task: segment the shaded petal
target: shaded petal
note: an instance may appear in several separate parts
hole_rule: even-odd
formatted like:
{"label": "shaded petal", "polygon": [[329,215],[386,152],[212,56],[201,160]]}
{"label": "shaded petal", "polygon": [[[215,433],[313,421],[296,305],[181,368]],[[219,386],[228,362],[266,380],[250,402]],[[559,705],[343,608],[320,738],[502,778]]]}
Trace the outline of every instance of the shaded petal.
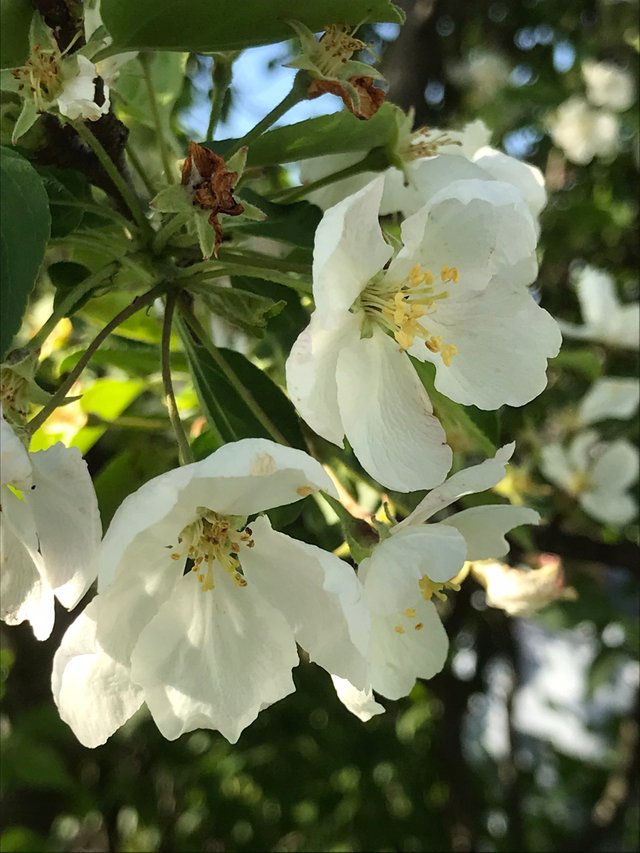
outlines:
{"label": "shaded petal", "polygon": [[315,304],[326,318],[334,318],[339,322],[372,277],[381,270],[392,255],[392,249],[384,240],[378,221],[379,209],[385,178],[381,175],[361,190],[328,210],[316,230],[313,263],[313,289]]}
{"label": "shaded petal", "polygon": [[506,466],[515,449],[515,443],[510,443],[500,448],[492,459],[488,459],[478,465],[466,468],[454,474],[442,484],[427,494],[410,515],[393,528],[391,532],[392,536],[409,526],[418,525],[424,522],[437,512],[452,504],[460,498],[468,494],[482,492],[494,486],[504,478],[506,471]]}
{"label": "shaded petal", "polygon": [[55,614],[53,592],[41,575],[43,568],[41,557],[37,550],[37,539],[33,519],[28,507],[3,485],[2,490],[2,507],[0,512],[0,619],[11,625],[17,625],[26,620],[31,624],[35,638],[41,640],[48,639],[53,627]]}
{"label": "shaded petal", "polygon": [[[417,678],[431,678],[441,670],[446,661],[449,644],[447,635],[433,603],[420,598],[412,605],[416,615],[411,619],[399,615],[374,615],[373,625],[371,665],[371,683],[375,691],[390,699],[397,699],[407,695],[413,687]],[[398,626],[404,629],[402,634],[397,631]]]}
{"label": "shaded petal", "polygon": [[92,748],[102,744],[136,712],[143,702],[143,692],[131,679],[128,661],[118,660],[105,652],[97,638],[97,622],[105,616],[101,611],[103,600],[99,594],[85,609],[67,630],[54,657],[52,677],[52,692],[61,717],[71,728],[82,745]]}
{"label": "shaded petal", "polygon": [[540,469],[546,479],[568,492],[573,491],[574,471],[566,451],[559,443],[553,443],[543,446],[541,449]]}
{"label": "shaded petal", "polygon": [[537,167],[519,160],[493,148],[486,146],[479,149],[474,155],[473,159],[475,163],[483,169],[496,180],[511,184],[517,189],[534,217],[539,215],[546,204],[547,200],[544,177],[542,173]]}
{"label": "shaded petal", "polygon": [[431,335],[441,336],[445,342],[455,345],[458,350],[447,367],[439,353],[432,353],[424,346],[411,348],[411,354],[436,364],[435,386],[442,394],[463,405],[475,405],[484,410],[492,410],[504,405],[521,406],[538,396],[547,385],[547,360],[557,355],[561,344],[561,335],[557,324],[551,315],[537,305],[527,290],[495,282],[483,291],[472,291],[458,286],[450,291],[450,298],[439,301],[436,311],[420,321]]}
{"label": "shaded petal", "polygon": [[579,423],[584,426],[592,424],[604,419],[627,419],[632,417],[640,405],[640,383],[637,378],[614,377],[609,377],[596,380],[579,405],[577,416]]}
{"label": "shaded petal", "polygon": [[20,440],[2,414],[0,408],[0,471],[3,484],[10,484],[20,488],[22,484],[31,483],[31,463],[28,454]]}
{"label": "shaded petal", "polygon": [[385,188],[381,205],[381,214],[402,211],[405,217],[409,217],[429,202],[435,195],[455,181],[471,179],[487,180],[487,175],[464,156],[446,154],[417,160],[407,165],[405,174],[397,169],[390,169],[385,174]]}
{"label": "shaded petal", "polygon": [[612,492],[621,492],[637,481],[639,470],[639,456],[637,448],[626,439],[620,439],[605,444],[601,453],[594,462],[589,475],[595,491],[600,490]]}
{"label": "shaded petal", "polygon": [[359,580],[350,566],[330,553],[272,530],[269,520],[263,516],[253,521],[251,527],[255,544],[253,548],[241,547],[241,564],[246,577],[275,609],[284,615],[298,644],[309,653],[310,658],[329,672],[347,679],[359,687],[365,686],[367,675],[367,655],[370,636],[370,616]]}
{"label": "shaded petal", "polygon": [[581,272],[577,282],[577,293],[583,319],[588,326],[596,328],[602,328],[607,326],[610,318],[616,314],[620,307],[620,303],[617,294],[613,278],[607,273],[587,265]]}
{"label": "shaded petal", "polygon": [[[599,443],[599,435],[594,429],[588,429],[576,434],[570,443],[568,449],[568,461],[573,471],[582,472],[587,471],[593,463],[595,458],[594,453]],[[599,448],[602,449],[602,443]]]}
{"label": "shaded petal", "polygon": [[347,438],[364,469],[379,482],[388,487],[406,492],[436,485],[442,481],[451,465],[452,455],[443,429],[433,414],[430,400],[409,360],[394,341],[377,328],[371,338],[358,339],[339,353],[337,368],[338,403]]}
{"label": "shaded petal", "polygon": [[310,324],[300,335],[294,344],[286,363],[286,373],[287,389],[291,400],[302,417],[316,433],[341,447],[344,433],[337,400],[336,369],[339,351],[351,341],[359,338],[361,321],[357,315],[346,312],[341,324],[331,329],[324,328],[318,312],[313,313]]}
{"label": "shaded petal", "polygon": [[467,547],[463,536],[451,527],[439,523],[407,528],[396,535],[385,539],[373,549],[371,556],[361,563],[358,573],[364,587],[367,602],[374,613],[396,614],[414,605],[416,598],[420,596],[418,581],[425,575],[438,584],[448,581],[461,569],[467,554]]}
{"label": "shaded petal", "polygon": [[633,520],[637,514],[638,508],[636,501],[629,495],[618,491],[612,492],[600,490],[596,491],[586,491],[578,496],[578,500],[584,511],[594,518],[607,523],[620,525],[625,524]]}
{"label": "shaded petal", "polygon": [[77,448],[68,448],[58,443],[44,451],[31,454],[33,473],[33,486],[24,496],[33,513],[43,558],[46,579],[60,601],[67,609],[74,608],[97,576],[97,549],[103,533],[95,490],[86,464]]}
{"label": "shaded petal", "polygon": [[385,713],[385,708],[374,700],[372,689],[363,690],[359,690],[353,686],[350,682],[337,676],[331,676],[338,698],[347,709],[362,721],[366,722],[376,715]]}
{"label": "shaded petal", "polygon": [[467,546],[467,561],[483,560],[502,556],[508,552],[510,547],[504,536],[510,530],[523,524],[538,524],[540,520],[539,514],[530,508],[507,505],[486,505],[466,509],[447,518],[442,523],[458,530],[464,538]]}
{"label": "shaded petal", "polygon": [[201,727],[219,730],[230,742],[235,743],[245,727],[251,723],[262,709],[294,691],[291,669],[299,662],[291,630],[282,615],[269,604],[252,582],[243,588],[237,588],[223,570],[216,574],[216,588],[203,593],[194,574],[190,573],[182,578],[174,593],[142,633],[132,656],[132,675],[145,691],[145,700],[162,735],[172,740],[184,733]]}

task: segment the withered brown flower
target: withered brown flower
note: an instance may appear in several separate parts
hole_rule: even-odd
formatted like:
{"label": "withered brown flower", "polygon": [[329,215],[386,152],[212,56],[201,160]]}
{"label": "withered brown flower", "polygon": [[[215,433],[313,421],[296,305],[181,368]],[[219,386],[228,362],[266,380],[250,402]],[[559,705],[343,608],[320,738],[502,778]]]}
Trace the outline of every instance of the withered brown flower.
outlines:
{"label": "withered brown flower", "polygon": [[313,79],[309,87],[307,98],[313,99],[328,92],[339,96],[349,111],[358,118],[365,120],[372,117],[377,111],[385,100],[385,93],[381,88],[374,85],[373,78],[364,76],[350,78],[348,82],[351,88],[355,89],[358,96],[359,103],[355,104],[348,87],[345,87],[339,79]]}
{"label": "withered brown flower", "polygon": [[233,189],[238,177],[237,172],[229,172],[223,157],[195,142],[189,142],[188,155],[183,164],[181,182],[191,193],[194,205],[211,212],[208,220],[215,230],[215,241],[214,254],[216,258],[222,240],[222,228],[218,219],[219,214],[238,216],[244,212],[244,206],[233,198]]}

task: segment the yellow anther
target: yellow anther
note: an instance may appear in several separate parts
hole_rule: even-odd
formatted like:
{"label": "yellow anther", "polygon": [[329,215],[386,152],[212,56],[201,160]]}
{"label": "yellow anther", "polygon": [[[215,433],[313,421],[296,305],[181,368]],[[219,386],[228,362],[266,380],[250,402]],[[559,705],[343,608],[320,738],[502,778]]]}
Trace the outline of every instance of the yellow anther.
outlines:
{"label": "yellow anther", "polygon": [[420,622],[418,622],[414,627],[415,630],[418,631],[423,629],[424,628],[424,624]]}
{"label": "yellow anther", "polygon": [[423,575],[418,583],[422,596],[426,601],[430,601],[433,596],[444,602],[447,598],[444,592],[445,589],[451,589],[457,592],[460,588],[460,584],[451,581],[445,582],[433,582],[427,575]]}
{"label": "yellow anther", "polygon": [[180,559],[181,559],[182,555],[179,553],[175,552],[170,555],[172,560],[176,561]]}
{"label": "yellow anther", "polygon": [[408,617],[409,618],[415,618],[416,614],[416,609],[414,608],[408,608],[403,611],[404,615]]}
{"label": "yellow anther", "polygon": [[425,340],[425,346],[432,352],[439,352],[442,344],[442,336],[431,336],[429,339]]}
{"label": "yellow anther", "polygon": [[441,356],[446,367],[450,366],[452,359],[456,355],[457,351],[457,347],[452,344],[444,344],[441,348]]}
{"label": "yellow anther", "polygon": [[451,267],[444,265],[441,270],[440,277],[443,282],[450,282],[459,283],[459,270],[455,267]]}
{"label": "yellow anther", "polygon": [[301,486],[296,488],[296,493],[302,497],[305,497],[312,494],[316,491],[315,487],[308,485],[304,485],[306,486]]}
{"label": "yellow anther", "polygon": [[400,625],[396,625],[395,627],[394,625],[394,631],[399,634],[403,634],[405,633],[405,629],[401,626]]}
{"label": "yellow anther", "polygon": [[236,586],[241,588],[246,587],[248,583],[245,577],[236,571],[233,576],[233,580]]}

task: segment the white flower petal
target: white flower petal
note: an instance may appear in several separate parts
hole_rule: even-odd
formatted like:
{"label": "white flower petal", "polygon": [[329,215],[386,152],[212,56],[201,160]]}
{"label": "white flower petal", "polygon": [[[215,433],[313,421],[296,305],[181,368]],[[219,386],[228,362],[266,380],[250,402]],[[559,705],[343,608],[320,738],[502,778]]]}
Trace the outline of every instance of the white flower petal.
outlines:
{"label": "white flower petal", "polygon": [[637,448],[624,438],[606,444],[602,452],[595,460],[589,474],[594,490],[617,491],[621,492],[637,481],[639,470],[639,456]]}
{"label": "white flower petal", "polygon": [[615,377],[607,377],[598,380],[594,383],[579,405],[577,414],[578,422],[581,426],[590,425],[606,419],[629,419],[635,414],[640,403],[640,382],[637,378]]}
{"label": "white flower petal", "polygon": [[582,271],[577,282],[577,293],[583,318],[588,326],[599,327],[607,323],[608,319],[619,310],[620,305],[613,278],[606,272],[587,266]]}
{"label": "white flower petal", "polygon": [[463,537],[456,529],[439,524],[431,524],[406,528],[384,540],[373,549],[371,556],[361,563],[359,573],[365,592],[367,601],[373,612],[378,613],[396,614],[414,605],[416,598],[420,597],[419,580],[425,575],[437,584],[448,581],[461,569],[467,555],[467,547]]}
{"label": "white flower petal", "polygon": [[337,397],[336,368],[339,352],[348,342],[359,338],[361,320],[359,316],[346,312],[342,323],[334,328],[324,328],[318,312],[313,313],[310,324],[300,335],[294,344],[286,363],[287,388],[290,398],[302,417],[317,434],[342,447],[344,432],[340,416]]}
{"label": "white flower petal", "polygon": [[313,289],[316,306],[326,318],[334,317],[339,322],[345,312],[349,310],[356,298],[371,278],[382,269],[391,256],[393,250],[384,240],[378,221],[378,216],[383,187],[384,177],[380,176],[364,188],[328,210],[316,230],[313,265]]}
{"label": "white flower petal", "polygon": [[161,733],[171,741],[186,732],[202,727],[217,729],[232,743],[236,742],[244,728],[253,721],[261,710],[295,690],[290,671],[299,661],[290,629],[282,615],[271,607],[252,582],[243,588],[236,587],[224,570],[216,572],[216,589],[203,592],[192,572],[182,578],[174,593],[142,633],[132,656],[132,675],[144,689],[146,702]]}
{"label": "white flower petal", "polygon": [[385,708],[374,700],[372,689],[363,690],[359,690],[348,681],[337,676],[332,675],[332,679],[338,698],[347,709],[365,723],[374,716],[385,712]]}
{"label": "white flower petal", "polygon": [[637,502],[629,495],[619,491],[611,492],[601,490],[597,491],[586,491],[578,496],[578,500],[585,512],[594,518],[604,522],[619,525],[625,524],[631,521],[636,517],[638,510]]}
{"label": "white flower petal", "polygon": [[467,561],[483,560],[502,556],[508,552],[510,546],[504,536],[510,530],[523,524],[539,524],[540,514],[528,508],[508,505],[485,505],[466,509],[445,519],[442,524],[453,527],[461,533],[467,545]]}
{"label": "white flower petal", "polygon": [[42,641],[50,636],[54,622],[54,600],[52,590],[42,578],[43,567],[41,557],[37,550],[37,538],[32,516],[27,506],[7,488],[2,486],[2,507],[0,513],[0,619],[11,625],[19,624],[26,620],[31,624],[35,638]]}
{"label": "white flower petal", "polygon": [[[431,678],[441,670],[446,660],[449,644],[447,635],[433,603],[420,598],[412,605],[416,615],[412,620],[398,615],[374,615],[373,625],[371,667],[371,684],[375,691],[390,699],[397,699],[407,695],[412,689],[417,678]],[[402,633],[397,631],[398,626],[404,629]],[[422,626],[416,631],[416,625]]]}
{"label": "white flower petal", "polygon": [[68,448],[58,443],[44,451],[30,454],[33,471],[33,486],[24,496],[33,513],[43,558],[46,579],[60,601],[68,609],[74,608],[97,576],[97,549],[103,533],[95,490],[86,464],[77,448]]}
{"label": "white flower petal", "polygon": [[473,161],[495,179],[513,185],[518,190],[533,216],[538,216],[546,204],[547,200],[544,177],[538,168],[508,155],[486,145],[474,153]]}
{"label": "white flower petal", "polygon": [[350,566],[330,553],[272,530],[268,519],[262,515],[251,524],[255,547],[241,547],[240,561],[246,577],[275,609],[284,615],[299,645],[308,652],[311,659],[329,672],[347,679],[359,687],[365,686],[367,677],[367,661],[370,633],[370,618],[360,582]]}
{"label": "white flower petal", "polygon": [[398,169],[389,170],[386,175],[385,188],[381,208],[384,212],[402,211],[405,217],[409,217],[430,201],[436,194],[456,181],[473,179],[486,181],[487,175],[467,158],[456,153],[420,159],[408,164],[405,175]]}
{"label": "white flower petal", "polygon": [[408,491],[431,487],[442,481],[451,465],[452,454],[439,421],[434,417],[428,396],[409,360],[394,341],[377,328],[371,338],[360,339],[340,351],[337,367],[338,402],[345,432],[354,451],[364,469],[385,486],[402,491]]}
{"label": "white flower petal", "polygon": [[96,636],[97,621],[104,617],[101,611],[103,600],[99,594],[85,609],[67,630],[54,657],[52,677],[52,691],[61,718],[69,725],[80,742],[85,746],[93,748],[102,744],[136,712],[143,702],[143,691],[131,681],[128,662],[117,659],[105,652]]}
{"label": "white flower petal", "polygon": [[19,487],[31,483],[31,463],[27,452],[17,436],[2,414],[0,408],[0,466],[1,482]]}
{"label": "white flower petal", "polygon": [[507,464],[515,449],[515,443],[510,443],[500,448],[492,459],[488,459],[478,465],[466,468],[454,474],[441,485],[429,492],[410,514],[390,531],[394,535],[407,527],[423,523],[433,515],[467,494],[476,493],[488,490],[504,478]]}
{"label": "white flower petal", "polygon": [[495,281],[483,291],[452,289],[449,298],[440,301],[434,313],[420,321],[430,334],[442,337],[445,342],[455,346],[458,350],[447,367],[439,353],[432,353],[425,347],[412,346],[411,354],[436,364],[435,386],[442,394],[463,405],[475,405],[484,410],[493,410],[503,405],[522,406],[540,394],[547,385],[547,360],[557,355],[561,344],[561,335],[558,325],[548,312],[538,306],[526,290]]}
{"label": "white flower petal", "polygon": [[541,451],[540,470],[546,479],[568,492],[572,491],[574,476],[574,470],[571,464],[566,450],[558,443],[552,443],[542,447]]}
{"label": "white flower petal", "polygon": [[110,106],[108,85],[103,84],[103,103],[99,106],[95,100],[96,89],[95,80],[98,74],[94,64],[81,54],[77,53],[63,61],[66,68],[71,75],[66,80],[62,91],[57,100],[61,114],[72,120],[82,118],[93,121],[108,113]]}

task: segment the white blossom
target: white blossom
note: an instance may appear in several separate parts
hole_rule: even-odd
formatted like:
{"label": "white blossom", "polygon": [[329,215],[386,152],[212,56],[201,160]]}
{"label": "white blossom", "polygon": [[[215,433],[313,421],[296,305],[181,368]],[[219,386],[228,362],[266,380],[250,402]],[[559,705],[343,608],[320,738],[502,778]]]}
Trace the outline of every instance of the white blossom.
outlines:
{"label": "white blossom", "polygon": [[563,150],[569,160],[580,165],[585,165],[591,162],[594,157],[611,158],[617,154],[619,147],[619,121],[617,116],[608,110],[591,107],[583,97],[575,95],[561,104],[549,121],[550,132],[554,143]]}
{"label": "white blossom", "polygon": [[45,451],[28,453],[3,416],[0,420],[2,492],[0,523],[2,544],[0,582],[0,617],[11,626],[28,620],[37,639],[44,640],[50,635],[54,621],[54,597],[68,609],[74,608],[96,577],[96,553],[102,532],[96,496],[87,467],[78,450],[58,443]]}
{"label": "white blossom", "polygon": [[217,729],[233,743],[262,709],[295,690],[290,671],[298,663],[296,641],[324,668],[361,686],[365,684],[369,618],[354,571],[332,554],[274,531],[266,515],[247,520],[265,509],[292,503],[321,488],[335,495],[334,487],[319,463],[303,452],[260,439],[248,439],[225,445],[207,458],[156,477],[126,499],[115,514],[100,551],[99,594],[67,631],[54,660],[52,690],[61,715],[85,746],[100,745],[145,702],[162,734],[170,740],[199,727]]}
{"label": "white blossom", "polygon": [[443,484],[429,493],[406,519],[390,529],[389,534],[360,565],[358,574],[372,617],[371,643],[369,652],[370,682],[364,690],[334,678],[337,695],[349,710],[364,721],[383,710],[373,697],[373,690],[392,700],[409,694],[417,678],[430,678],[442,669],[448,653],[448,639],[433,600],[445,598],[444,588],[460,588],[453,580],[467,560],[481,560],[504,555],[509,547],[504,537],[507,531],[522,524],[539,522],[539,515],[531,509],[506,505],[478,506],[458,512],[437,523],[427,523],[432,516],[465,495],[490,488],[504,477],[506,464],[514,449],[514,444],[499,449],[494,458],[456,473]]}
{"label": "white blossom", "polygon": [[631,418],[637,412],[640,401],[640,379],[629,377],[606,377],[598,380],[593,384],[578,406],[577,417],[577,423],[581,426],[588,426],[607,419],[614,419],[625,420]]}
{"label": "white blossom", "polygon": [[557,353],[561,338],[555,321],[533,301],[526,287],[536,274],[534,222],[516,190],[499,181],[455,181],[431,198],[431,202],[402,224],[403,247],[387,267],[392,254],[377,221],[384,180],[382,176],[326,212],[316,232],[313,267],[315,311],[308,326],[295,343],[286,365],[288,392],[301,415],[317,433],[340,446],[345,434],[363,467],[383,485],[403,491],[432,487],[443,481],[452,459],[428,398],[407,355],[436,364],[435,388],[458,403],[492,410],[504,404],[524,405],[546,386],[546,360]]}
{"label": "white blossom", "polygon": [[593,518],[608,523],[621,525],[633,520],[637,513],[637,503],[627,490],[638,480],[639,456],[637,448],[624,438],[609,442],[601,441],[597,432],[593,430],[585,430],[577,434],[566,448],[557,442],[547,445],[541,449],[541,471],[547,479],[576,499],[584,511]]}
{"label": "white blossom", "polygon": [[599,62],[591,60],[585,60],[582,64],[582,73],[585,81],[587,98],[594,105],[608,108],[617,112],[623,112],[630,108],[635,100],[635,89],[633,76],[627,71],[609,62]]}
{"label": "white blossom", "polygon": [[576,289],[584,324],[580,326],[564,321],[559,321],[560,328],[567,337],[601,342],[609,346],[633,349],[637,350],[640,345],[640,306],[638,302],[623,305],[619,300],[613,278],[606,272],[586,265],[577,277]]}

